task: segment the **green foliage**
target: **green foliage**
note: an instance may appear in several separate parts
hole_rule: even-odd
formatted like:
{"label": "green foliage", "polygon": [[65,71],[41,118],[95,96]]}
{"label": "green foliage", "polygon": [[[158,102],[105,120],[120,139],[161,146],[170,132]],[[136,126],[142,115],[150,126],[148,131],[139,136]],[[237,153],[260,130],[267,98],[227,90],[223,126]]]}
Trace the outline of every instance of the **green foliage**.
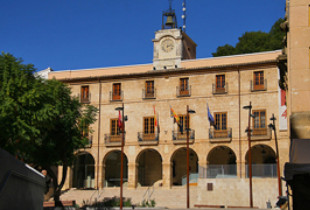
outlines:
{"label": "green foliage", "polygon": [[285,34],[285,32],[281,31],[280,26],[280,24],[285,21],[281,18],[275,22],[271,29],[269,33],[261,32],[262,31],[252,32],[245,32],[240,38],[239,36],[239,41],[234,48],[233,46],[232,46],[228,44],[221,46],[218,47],[216,52],[211,54],[215,57],[240,54],[258,52],[276,50],[281,49],[283,46],[282,41]]}
{"label": "green foliage", "polygon": [[156,203],[154,199],[150,200],[151,201],[147,200],[143,200],[141,203],[141,207],[155,207]]}
{"label": "green foliage", "polygon": [[[112,198],[105,198],[104,200],[97,202],[99,201],[92,202],[92,203],[88,201],[83,201],[83,208],[90,207],[99,207],[107,209],[109,209],[113,207],[119,207],[120,205],[120,198],[118,197],[114,197]],[[133,205],[131,199],[132,198],[123,198],[123,207],[132,207]]]}
{"label": "green foliage", "polygon": [[67,166],[71,165],[74,158],[74,152],[87,144],[87,138],[83,136],[83,129],[92,124],[95,120],[97,109],[92,106],[84,106],[79,102],[77,98],[72,98],[70,89],[67,85],[55,80],[45,80],[35,77],[33,74],[35,70],[33,65],[28,65],[22,64],[22,59],[17,59],[9,54],[2,53],[0,56],[0,125],[1,132],[0,139],[0,147],[17,156],[24,161],[43,168],[47,169],[48,173],[53,179],[54,188],[58,194],[64,182],[65,173],[60,185],[56,187],[58,183],[57,177],[51,169],[51,166],[63,165],[64,173],[67,169]]}

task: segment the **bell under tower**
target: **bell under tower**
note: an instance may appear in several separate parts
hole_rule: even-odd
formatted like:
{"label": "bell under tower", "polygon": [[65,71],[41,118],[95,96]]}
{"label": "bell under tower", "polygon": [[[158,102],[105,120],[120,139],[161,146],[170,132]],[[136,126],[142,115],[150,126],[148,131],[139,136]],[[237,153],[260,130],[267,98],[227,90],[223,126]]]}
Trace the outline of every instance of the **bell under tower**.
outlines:
{"label": "bell under tower", "polygon": [[177,19],[174,11],[171,6],[171,0],[169,10],[163,12],[162,17],[162,29],[155,32],[155,38],[152,40],[154,44],[153,65],[154,70],[160,70],[181,68],[181,60],[188,59],[196,59],[196,44],[182,29],[177,27]]}

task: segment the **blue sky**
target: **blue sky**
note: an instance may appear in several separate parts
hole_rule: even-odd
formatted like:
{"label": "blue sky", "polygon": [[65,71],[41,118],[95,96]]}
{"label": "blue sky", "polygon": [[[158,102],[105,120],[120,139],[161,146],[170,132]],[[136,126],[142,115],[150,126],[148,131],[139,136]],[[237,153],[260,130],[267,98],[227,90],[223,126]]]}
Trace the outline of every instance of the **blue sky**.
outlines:
{"label": "blue sky", "polygon": [[[169,8],[168,0],[25,0],[0,0],[0,51],[11,53],[16,57],[24,59],[24,63],[32,63],[39,71],[49,67],[55,70],[79,69],[136,64],[152,63],[153,51],[153,40],[155,31],[161,29],[162,12]],[[211,53],[216,51],[217,47],[226,43],[234,45],[238,42],[238,38],[246,31],[260,31],[268,32],[275,21],[284,17],[285,0],[187,0],[187,33],[197,44],[197,58],[212,57]],[[178,25],[182,25],[182,0],[173,0],[172,5],[176,12]]]}

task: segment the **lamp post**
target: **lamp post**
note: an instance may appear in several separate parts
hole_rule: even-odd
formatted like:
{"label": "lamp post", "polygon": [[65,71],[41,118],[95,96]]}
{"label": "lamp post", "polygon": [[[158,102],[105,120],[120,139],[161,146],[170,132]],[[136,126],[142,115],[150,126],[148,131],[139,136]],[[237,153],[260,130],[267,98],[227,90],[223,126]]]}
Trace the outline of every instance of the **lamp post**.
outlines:
{"label": "lamp post", "polygon": [[121,145],[121,158],[120,181],[120,210],[124,209],[123,208],[123,171],[124,159],[124,145],[125,125],[125,121],[127,118],[125,120],[124,114],[124,103],[122,103],[122,107],[118,107],[114,109],[117,111],[122,111],[122,125],[121,130],[122,134]]}
{"label": "lamp post", "polygon": [[248,106],[244,106],[243,109],[247,109],[249,110],[248,123],[248,127],[246,131],[247,132],[248,140],[248,165],[249,183],[249,189],[250,203],[250,207],[253,208],[253,201],[252,184],[252,165],[251,148],[251,131],[250,127],[251,125],[250,120],[251,122],[251,117],[253,117],[253,115],[251,113],[252,106],[250,100],[250,104]]}
{"label": "lamp post", "polygon": [[189,189],[189,130],[190,132],[189,123],[189,114],[191,113],[195,113],[195,111],[194,110],[190,110],[188,104],[187,107],[187,113],[186,126],[187,142],[186,141],[187,147],[187,192],[186,190],[187,194],[187,207],[189,210],[190,206]]}
{"label": "lamp post", "polygon": [[280,166],[279,153],[277,137],[275,123],[276,117],[275,119],[274,114],[271,115],[273,116],[269,119],[273,122],[268,125],[268,127],[269,127],[274,131],[275,141],[276,153],[277,169],[278,186],[279,193],[279,197],[283,196],[282,195],[282,188],[280,174]]}

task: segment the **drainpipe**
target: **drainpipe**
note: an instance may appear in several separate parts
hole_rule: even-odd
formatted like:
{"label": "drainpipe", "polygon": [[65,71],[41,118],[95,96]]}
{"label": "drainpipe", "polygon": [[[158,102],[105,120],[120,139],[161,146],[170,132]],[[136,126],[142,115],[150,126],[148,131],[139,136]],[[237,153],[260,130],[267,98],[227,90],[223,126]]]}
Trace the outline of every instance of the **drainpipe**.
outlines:
{"label": "drainpipe", "polygon": [[[239,115],[239,135],[238,133],[239,141],[239,162],[241,163],[242,157],[242,147],[241,142],[242,144],[241,139],[241,99],[240,88],[241,90],[240,85],[241,82],[240,77],[240,70],[238,66],[237,65],[238,75],[238,99]],[[242,177],[242,165],[243,164],[239,164],[239,175],[241,179]]]}
{"label": "drainpipe", "polygon": [[98,99],[99,97],[98,106],[99,107],[98,110],[99,114],[98,121],[98,142],[97,149],[98,147],[97,156],[97,190],[99,190],[99,162],[100,164],[99,158],[100,158],[99,154],[100,148],[99,150],[100,136],[100,132],[101,116],[101,104],[100,106],[101,98],[101,86],[100,79],[98,80],[99,86],[99,95]]}

